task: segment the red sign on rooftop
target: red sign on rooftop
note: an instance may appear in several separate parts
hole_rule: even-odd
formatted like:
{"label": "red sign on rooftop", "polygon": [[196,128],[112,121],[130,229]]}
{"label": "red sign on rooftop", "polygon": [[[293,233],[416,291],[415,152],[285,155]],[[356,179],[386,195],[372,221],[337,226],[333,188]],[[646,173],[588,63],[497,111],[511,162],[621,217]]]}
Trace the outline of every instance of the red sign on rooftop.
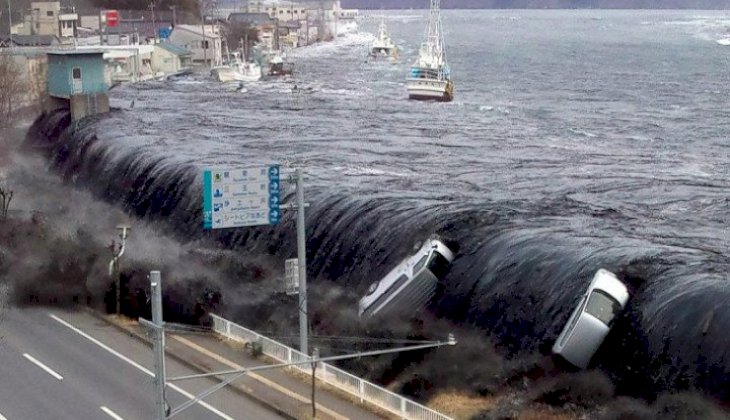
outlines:
{"label": "red sign on rooftop", "polygon": [[119,22],[119,18],[118,11],[116,10],[107,10],[105,13],[106,26],[111,27],[115,27],[117,26]]}

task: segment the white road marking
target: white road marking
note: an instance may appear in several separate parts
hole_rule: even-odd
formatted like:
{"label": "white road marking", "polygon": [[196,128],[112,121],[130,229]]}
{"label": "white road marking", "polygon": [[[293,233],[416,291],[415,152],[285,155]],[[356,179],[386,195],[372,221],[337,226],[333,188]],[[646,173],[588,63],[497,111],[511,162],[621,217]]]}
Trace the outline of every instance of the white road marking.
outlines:
{"label": "white road marking", "polygon": [[[90,341],[110,353],[138,369],[149,376],[154,377],[154,373],[141,365],[118,352],[69,323],[53,314],[49,314],[50,317]],[[203,401],[198,401],[198,404],[220,417],[227,420],[234,420],[233,418],[220,411],[211,405]],[[182,389],[175,384],[167,383],[167,387],[168,387],[178,392],[189,399],[193,399],[195,396]]]}
{"label": "white road marking", "polygon": [[29,353],[24,353],[22,356],[39,367],[58,380],[61,381],[63,380],[63,377],[59,374],[33,357],[28,354]]}
{"label": "white road marking", "polygon": [[125,420],[120,416],[118,415],[110,409],[105,406],[101,406],[100,408],[101,410],[112,418],[116,420]]}

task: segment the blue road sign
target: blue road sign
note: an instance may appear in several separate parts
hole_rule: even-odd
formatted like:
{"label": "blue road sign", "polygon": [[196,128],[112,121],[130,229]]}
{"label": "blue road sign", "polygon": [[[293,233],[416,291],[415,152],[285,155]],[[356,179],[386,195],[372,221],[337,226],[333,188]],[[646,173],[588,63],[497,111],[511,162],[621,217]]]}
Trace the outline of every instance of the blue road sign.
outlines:
{"label": "blue road sign", "polygon": [[279,165],[269,165],[264,167],[244,168],[224,168],[208,169],[203,172],[203,229],[213,229],[235,227],[277,224],[281,221],[280,196],[280,170]]}

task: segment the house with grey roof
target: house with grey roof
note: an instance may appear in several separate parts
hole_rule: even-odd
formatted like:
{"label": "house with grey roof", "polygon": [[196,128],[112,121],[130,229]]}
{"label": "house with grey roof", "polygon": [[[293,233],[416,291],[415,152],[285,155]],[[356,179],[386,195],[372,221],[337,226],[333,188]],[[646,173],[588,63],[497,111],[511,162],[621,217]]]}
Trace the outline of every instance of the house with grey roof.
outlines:
{"label": "house with grey roof", "polygon": [[58,37],[54,35],[23,35],[13,34],[12,37],[8,35],[0,35],[0,47],[46,47],[59,45],[60,41]]}
{"label": "house with grey roof", "polygon": [[272,18],[266,13],[249,13],[238,12],[232,13],[228,16],[228,21],[232,23],[245,23],[252,27],[257,27],[263,25],[270,25],[272,22]]}
{"label": "house with grey roof", "polygon": [[151,66],[154,72],[161,72],[167,75],[182,73],[192,68],[192,63],[193,53],[183,47],[171,42],[162,42],[154,45],[154,49],[151,60]]}

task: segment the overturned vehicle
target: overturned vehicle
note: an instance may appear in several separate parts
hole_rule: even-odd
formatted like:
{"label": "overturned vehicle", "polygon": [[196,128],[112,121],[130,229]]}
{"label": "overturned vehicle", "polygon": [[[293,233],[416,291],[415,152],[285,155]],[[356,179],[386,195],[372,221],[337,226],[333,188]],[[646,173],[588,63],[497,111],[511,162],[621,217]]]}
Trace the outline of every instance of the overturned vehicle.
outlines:
{"label": "overturned vehicle", "polygon": [[417,312],[431,300],[435,294],[438,281],[446,275],[454,258],[454,254],[438,237],[430,237],[414,255],[408,257],[381,279],[371,284],[366,294],[359,302],[359,316],[364,319],[376,316],[407,314]]}

